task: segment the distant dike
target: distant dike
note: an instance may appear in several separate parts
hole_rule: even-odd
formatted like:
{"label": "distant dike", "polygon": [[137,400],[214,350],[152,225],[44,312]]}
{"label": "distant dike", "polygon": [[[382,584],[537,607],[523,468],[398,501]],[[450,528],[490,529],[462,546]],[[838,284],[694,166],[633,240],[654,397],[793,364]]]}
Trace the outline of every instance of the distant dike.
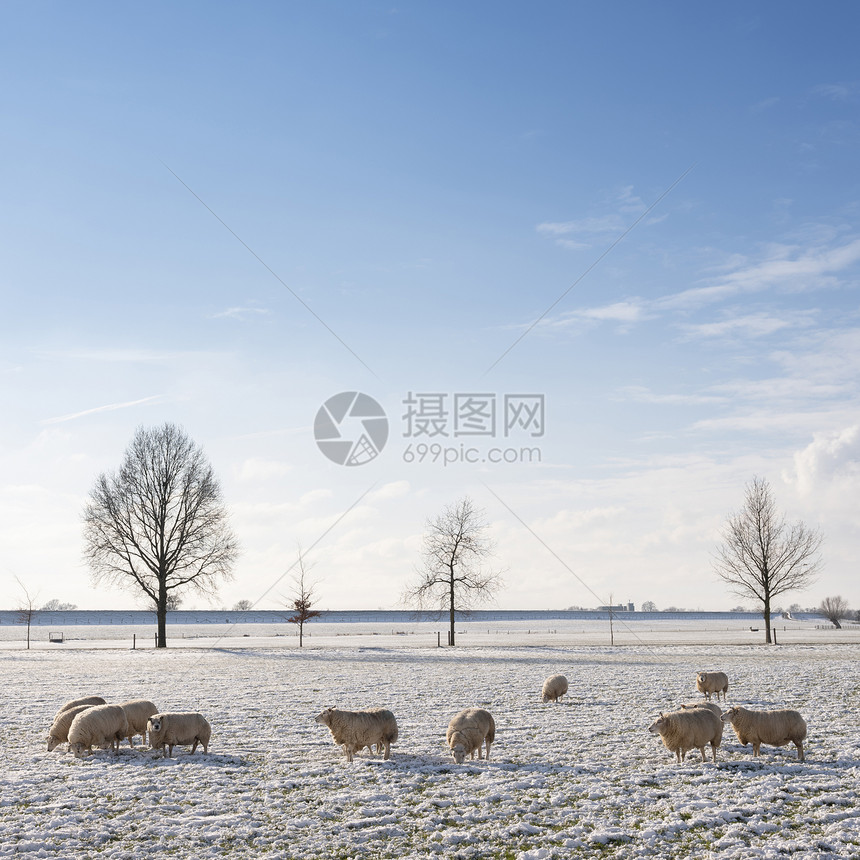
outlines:
{"label": "distant dike", "polygon": [[[36,611],[30,624],[38,627],[145,625],[156,623],[156,612],[144,610],[62,610],[58,611]],[[242,624],[288,624],[289,611],[281,610],[220,611],[216,610],[189,610],[167,611],[167,622],[171,625]],[[610,613],[605,610],[476,610],[469,613],[457,612],[458,622],[570,621],[609,620]],[[400,610],[321,610],[322,616],[307,623],[351,623],[436,622],[447,617],[447,613]],[[695,611],[661,612],[644,612],[612,611],[614,620],[634,621],[659,620],[715,621],[736,619],[761,620],[761,612],[699,612]],[[23,622],[19,611],[0,611],[0,626],[20,626]]]}

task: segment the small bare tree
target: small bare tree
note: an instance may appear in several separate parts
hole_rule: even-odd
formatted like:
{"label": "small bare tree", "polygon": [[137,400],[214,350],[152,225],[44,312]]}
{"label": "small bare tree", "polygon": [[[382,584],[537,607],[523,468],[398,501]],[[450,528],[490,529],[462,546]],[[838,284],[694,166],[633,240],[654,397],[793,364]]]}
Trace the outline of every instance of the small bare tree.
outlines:
{"label": "small bare tree", "polygon": [[31,624],[40,611],[36,606],[37,594],[31,594],[22,581],[16,576],[15,578],[23,593],[16,610],[19,622],[26,625],[26,649],[30,650],[30,640]]}
{"label": "small bare tree", "polygon": [[849,617],[850,614],[848,602],[839,596],[825,598],[820,605],[819,612],[833,624],[837,629],[841,629],[841,620]]}
{"label": "small bare tree", "polygon": [[157,648],[166,647],[166,613],[171,606],[177,606],[180,595],[190,588],[209,597],[215,593],[218,580],[230,578],[232,566],[238,554],[238,545],[229,526],[220,486],[201,448],[179,427],[168,423],[156,428],[138,428],[117,473],[99,475],[84,511],[84,555],[90,566],[94,582],[140,590],[157,610]]}
{"label": "small bare tree", "polygon": [[732,592],[742,598],[752,597],[762,605],[765,628],[765,642],[771,644],[771,602],[775,597],[788,591],[806,588],[813,582],[821,563],[819,552],[822,541],[821,534],[800,521],[789,527],[777,510],[769,483],[764,478],[754,477],[746,488],[744,504],[740,511],[729,516],[722,534],[723,542],[718,548],[713,564],[716,574],[730,586]]}
{"label": "small bare tree", "polygon": [[316,600],[314,585],[308,581],[307,574],[309,569],[306,565],[301,549],[299,547],[297,564],[298,572],[293,576],[294,588],[287,606],[293,610],[293,614],[288,617],[289,622],[297,625],[299,636],[299,648],[303,647],[303,628],[305,623],[313,618],[322,616],[322,612],[312,608]]}
{"label": "small bare tree", "polygon": [[72,603],[63,602],[58,599],[54,598],[45,603],[41,608],[42,611],[71,611],[77,609],[77,605]]}
{"label": "small bare tree", "polygon": [[253,608],[253,604],[251,600],[246,599],[242,599],[237,602],[233,607],[233,611],[248,611]]}
{"label": "small bare tree", "polygon": [[476,508],[468,496],[458,502],[445,508],[440,515],[426,523],[423,552],[423,563],[418,570],[418,581],[404,592],[402,601],[421,610],[430,607],[449,614],[449,645],[455,645],[455,620],[457,611],[467,611],[476,605],[490,600],[502,584],[500,573],[483,567],[495,549],[486,532],[487,527],[482,510]]}

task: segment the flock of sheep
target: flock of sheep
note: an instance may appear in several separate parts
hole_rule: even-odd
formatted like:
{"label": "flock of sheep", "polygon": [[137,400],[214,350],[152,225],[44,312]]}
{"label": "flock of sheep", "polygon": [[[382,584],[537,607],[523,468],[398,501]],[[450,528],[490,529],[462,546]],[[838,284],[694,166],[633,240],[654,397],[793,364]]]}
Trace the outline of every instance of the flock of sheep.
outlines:
{"label": "flock of sheep", "polygon": [[[191,754],[200,744],[206,753],[212,731],[209,722],[199,713],[160,712],[150,700],[135,700],[116,705],[107,704],[101,697],[94,696],[69,701],[58,712],[49,731],[48,750],[53,750],[66,741],[77,758],[96,747],[118,751],[121,740],[127,739],[132,747],[135,734],[148,735],[150,747],[172,757],[175,745],[191,745]],[[711,744],[714,763],[721,742],[724,724],[731,723],[741,745],[752,744],[754,756],[758,756],[761,744],[780,746],[793,742],[797,746],[799,760],[804,761],[803,743],[807,733],[806,722],[795,710],[753,711],[736,705],[725,711],[709,700],[713,694],[726,700],[728,679],[724,672],[699,672],[695,684],[707,701],[683,705],[677,710],[662,714],[649,728],[650,732],[660,735],[665,746],[681,763],[689,750],[699,749],[705,762],[707,745]],[[343,747],[348,763],[365,747],[389,760],[391,746],[398,738],[397,723],[392,711],[382,708],[359,711],[345,711],[330,707],[316,716],[315,722],[327,726],[335,743]],[[455,763],[461,764],[468,757],[481,759],[484,748],[489,761],[491,746],[495,739],[495,721],[489,712],[481,708],[466,708],[451,719],[445,736]],[[543,702],[558,701],[568,690],[568,681],[564,675],[553,675],[544,681],[541,697]]]}
{"label": "flock of sheep", "polygon": [[714,763],[716,760],[716,751],[721,743],[724,724],[730,722],[741,745],[752,744],[754,756],[758,756],[761,744],[780,746],[793,742],[797,748],[799,761],[804,761],[803,743],[807,734],[807,725],[800,713],[794,710],[753,711],[740,706],[734,706],[723,712],[719,705],[710,702],[711,695],[716,694],[718,702],[721,692],[725,701],[728,689],[728,678],[724,672],[698,672],[696,682],[697,690],[705,695],[707,702],[684,705],[676,711],[664,713],[649,727],[649,731],[660,735],[666,748],[675,753],[677,762],[681,762],[690,750],[699,749],[705,762],[707,745],[711,744]]}
{"label": "flock of sheep", "polygon": [[200,743],[207,753],[212,726],[198,713],[158,712],[158,708],[149,700],[131,700],[118,705],[107,704],[100,696],[89,696],[67,702],[57,713],[50,729],[47,748],[50,752],[65,742],[77,758],[92,751],[93,746],[118,752],[120,743],[125,738],[132,747],[134,736],[138,734],[149,738],[150,748],[162,751],[165,757],[172,756],[174,746],[192,744],[192,754]]}

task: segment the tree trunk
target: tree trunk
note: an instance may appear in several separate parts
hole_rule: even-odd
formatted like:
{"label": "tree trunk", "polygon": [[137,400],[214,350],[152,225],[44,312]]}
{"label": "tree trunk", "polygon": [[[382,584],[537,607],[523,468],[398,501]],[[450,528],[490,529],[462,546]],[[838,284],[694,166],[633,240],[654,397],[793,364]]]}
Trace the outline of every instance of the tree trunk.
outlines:
{"label": "tree trunk", "polygon": [[303,644],[303,623],[301,620],[299,623],[299,647],[302,648]]}
{"label": "tree trunk", "polygon": [[452,564],[450,574],[451,574],[449,598],[450,602],[450,632],[449,637],[451,646],[455,646],[455,600],[454,577],[453,565]]}
{"label": "tree trunk", "polygon": [[167,590],[162,579],[159,583],[159,588],[157,608],[157,627],[156,648],[166,648],[166,622],[167,600]]}
{"label": "tree trunk", "polygon": [[764,603],[764,621],[766,634],[765,639],[765,644],[772,644],[771,623],[770,596],[766,595]]}

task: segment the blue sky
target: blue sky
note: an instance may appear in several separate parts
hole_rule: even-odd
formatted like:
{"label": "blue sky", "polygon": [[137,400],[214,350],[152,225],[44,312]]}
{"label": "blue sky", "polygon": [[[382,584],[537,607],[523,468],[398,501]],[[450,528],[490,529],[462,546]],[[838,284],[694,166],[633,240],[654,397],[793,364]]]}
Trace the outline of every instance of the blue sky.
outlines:
{"label": "blue sky", "polygon": [[[0,354],[0,605],[13,606],[20,596],[16,576],[41,595],[93,608],[136,605],[132,594],[93,587],[81,557],[81,509],[98,473],[116,468],[137,426],[178,422],[204,447],[221,480],[243,554],[218,603],[249,599],[274,609],[289,591],[289,575],[271,588],[305,547],[324,608],[393,608],[415,572],[425,520],[466,494],[485,510],[507,586],[497,597],[500,608],[594,606],[609,598],[717,610],[739,604],[711,572],[711,558],[722,524],[754,474],[767,477],[785,514],[823,529],[824,565],[817,585],[784,601],[812,605],[832,593],[860,606],[856,570],[860,437],[860,242],[858,10],[852,3],[723,4],[718,10],[684,3],[153,3],[147,4],[6,2],[0,11],[0,127],[2,131],[2,350]],[[477,463],[404,462],[408,444],[471,445],[466,437],[404,438],[408,393],[490,394],[500,410],[505,394],[544,395],[544,435],[479,439]],[[365,391],[382,405],[391,421],[388,444],[372,463],[347,468],[328,461],[313,442],[314,416],[324,400],[341,391]],[[540,462],[486,463],[489,446],[540,448]]]}

